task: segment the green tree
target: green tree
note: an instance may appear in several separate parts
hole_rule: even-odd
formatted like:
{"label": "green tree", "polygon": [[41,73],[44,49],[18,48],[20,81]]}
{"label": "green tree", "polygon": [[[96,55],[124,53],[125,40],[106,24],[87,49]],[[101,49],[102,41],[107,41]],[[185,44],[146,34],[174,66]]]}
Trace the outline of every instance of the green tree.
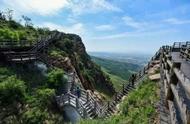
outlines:
{"label": "green tree", "polygon": [[48,81],[47,79],[48,87],[56,89],[58,89],[63,86],[63,85],[65,81],[64,76],[63,78],[64,72],[62,69],[60,69],[57,68],[52,70],[48,73],[48,79],[47,77]]}
{"label": "green tree", "polygon": [[15,76],[11,76],[7,78],[7,79],[0,83],[0,100],[3,105],[10,104],[16,101],[19,102],[23,102],[23,100],[25,97],[25,93],[26,87],[24,82],[16,78],[18,77]]}
{"label": "green tree", "polygon": [[72,41],[67,38],[64,39],[65,45],[65,46],[67,49],[68,50],[72,50],[73,46],[73,45]]}
{"label": "green tree", "polygon": [[22,117],[22,121],[26,124],[41,124],[45,123],[45,121],[48,117],[48,112],[46,111],[44,111],[38,108],[39,107],[36,107],[28,109],[25,113],[24,113]]}
{"label": "green tree", "polygon": [[39,102],[41,106],[50,106],[52,102],[53,98],[55,95],[55,90],[53,89],[46,88],[44,89],[38,89],[36,92],[36,97],[38,98],[38,102]]}

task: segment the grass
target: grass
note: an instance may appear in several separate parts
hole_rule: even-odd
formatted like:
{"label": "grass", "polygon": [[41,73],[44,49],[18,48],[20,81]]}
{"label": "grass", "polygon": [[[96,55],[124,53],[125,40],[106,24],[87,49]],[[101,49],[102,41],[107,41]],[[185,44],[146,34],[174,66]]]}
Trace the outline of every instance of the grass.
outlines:
{"label": "grass", "polygon": [[133,72],[137,72],[141,67],[139,65],[131,63],[123,62],[119,62],[116,60],[112,60],[100,58],[91,56],[92,61],[93,61],[102,67],[106,69],[109,74],[115,75],[125,80],[128,80],[131,75]]}
{"label": "grass", "polygon": [[137,89],[129,94],[127,98],[124,99],[120,106],[120,113],[117,115],[115,115],[107,119],[89,120],[83,120],[79,123],[82,124],[144,124],[153,123],[157,118],[157,114],[155,105],[159,100],[158,88],[158,84],[147,79],[143,81],[143,82]]}
{"label": "grass", "polygon": [[116,91],[120,91],[122,88],[123,84],[129,83],[128,82],[128,81],[118,76],[108,73],[108,72],[105,68],[101,68],[103,72],[109,76],[113,85],[116,90]]}

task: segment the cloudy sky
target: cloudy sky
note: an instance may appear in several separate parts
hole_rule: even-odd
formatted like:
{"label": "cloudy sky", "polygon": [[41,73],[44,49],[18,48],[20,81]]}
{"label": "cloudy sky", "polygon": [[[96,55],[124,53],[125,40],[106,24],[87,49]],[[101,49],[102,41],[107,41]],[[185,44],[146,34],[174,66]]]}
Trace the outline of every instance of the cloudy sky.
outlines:
{"label": "cloudy sky", "polygon": [[120,52],[124,53],[128,52],[154,53],[161,45],[166,44],[170,44],[175,41],[185,41],[190,40],[190,0],[0,0],[0,8],[1,10],[9,8],[14,10],[14,18],[18,20],[21,18],[21,15],[26,15],[31,18],[33,23],[36,26],[44,27],[48,27],[51,29],[57,29],[61,31],[72,33],[76,33],[81,36],[86,47],[88,51],[115,52]]}

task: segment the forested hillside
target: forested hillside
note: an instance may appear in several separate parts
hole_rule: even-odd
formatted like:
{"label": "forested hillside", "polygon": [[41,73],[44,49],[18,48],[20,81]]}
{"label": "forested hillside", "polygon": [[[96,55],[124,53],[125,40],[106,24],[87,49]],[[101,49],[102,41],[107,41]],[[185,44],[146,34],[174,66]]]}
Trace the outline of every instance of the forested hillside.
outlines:
{"label": "forested hillside", "polygon": [[92,60],[93,61],[102,67],[105,68],[108,73],[114,75],[118,76],[125,80],[128,80],[131,75],[132,74],[138,71],[139,69],[140,71],[141,66],[139,65],[125,62],[121,62],[107,59],[95,57],[91,56]]}
{"label": "forested hillside", "polygon": [[101,66],[101,69],[108,75],[109,75],[110,78],[113,84],[114,88],[118,91],[122,88],[123,84],[124,84],[128,83],[129,79],[129,78],[131,75],[139,70],[140,70],[141,66],[140,65],[124,62],[120,62],[115,60],[115,61],[113,60],[102,58],[91,56],[92,61],[93,61],[100,66]]}
{"label": "forested hillside", "polygon": [[[105,95],[112,96],[115,91],[109,78],[101,71],[100,67],[93,63],[90,58],[86,52],[84,44],[83,45],[82,40],[78,35],[62,33],[61,32],[61,37],[50,45],[46,51],[46,58],[48,61],[43,62],[37,61],[34,63],[26,63],[20,64],[7,62],[1,58],[0,63],[0,123],[16,123],[31,124],[54,123],[62,123],[64,120],[62,113],[57,107],[55,100],[55,96],[61,94],[63,90],[64,85],[67,81],[67,78],[65,74],[71,71],[76,73],[85,89],[92,90]],[[5,13],[0,13],[0,43],[2,50],[7,49],[6,47],[8,46],[10,51],[14,53],[13,47],[17,49],[21,48],[21,47],[27,50],[31,49],[39,39],[44,38],[58,31],[51,31],[47,28],[34,28],[31,19],[25,16],[23,16],[24,25],[21,24],[12,19],[12,15],[9,9],[9,15],[3,14]],[[54,66],[53,68],[48,67],[45,62]],[[48,70],[43,66],[46,66]]]}

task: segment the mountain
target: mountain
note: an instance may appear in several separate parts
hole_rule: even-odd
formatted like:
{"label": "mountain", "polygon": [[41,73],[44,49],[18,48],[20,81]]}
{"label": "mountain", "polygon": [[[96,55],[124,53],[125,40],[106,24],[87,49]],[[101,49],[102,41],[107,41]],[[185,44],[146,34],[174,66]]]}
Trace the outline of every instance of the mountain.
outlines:
{"label": "mountain", "polygon": [[122,62],[114,60],[102,58],[98,58],[98,57],[91,56],[92,61],[93,61],[101,67],[101,68],[104,72],[104,73],[108,75],[112,82],[114,87],[117,91],[121,90],[121,89],[123,85],[123,84],[128,83],[129,78],[131,75],[132,74],[138,71],[141,67],[140,65],[136,64],[129,63],[125,62]]}
{"label": "mountain", "polygon": [[88,52],[91,56],[100,57],[98,58],[103,58],[111,60],[115,60],[120,62],[124,62],[131,63],[143,66],[146,64],[147,64],[147,63],[152,56],[151,54],[135,53],[119,53],[103,52]]}
{"label": "mountain", "polygon": [[99,58],[97,57],[91,56],[92,60],[93,61],[105,69],[106,69],[106,73],[107,72],[110,74],[115,75],[125,80],[128,80],[131,74],[138,71],[142,66],[141,66],[137,64],[130,63],[117,61],[116,60],[112,60],[103,58]]}
{"label": "mountain", "polygon": [[[0,63],[0,122],[1,123],[62,123],[64,119],[61,111],[57,107],[54,99],[56,95],[60,95],[63,90],[63,85],[67,82],[68,78],[63,77],[64,73],[75,72],[85,90],[92,90],[104,95],[111,96],[114,94],[115,90],[112,83],[108,76],[105,75],[101,68],[92,62],[90,57],[87,53],[84,45],[79,35],[73,34],[68,34],[61,32],[55,31],[51,31],[45,28],[35,28],[29,24],[24,26],[17,22],[11,19],[6,19],[2,12],[0,15],[0,43],[1,47],[10,47],[8,52],[12,53],[16,53],[16,50],[21,50],[20,47],[23,48],[22,50],[28,51],[37,43],[38,39],[46,38],[53,35],[56,32],[62,35],[58,39],[54,39],[50,45],[46,48],[44,52],[39,52],[42,56],[43,59],[34,63],[30,62],[21,64],[7,62],[5,58],[1,58]],[[0,50],[0,56],[3,56],[5,48]],[[52,68],[48,65],[52,65],[55,67]],[[15,48],[11,47],[15,45]]]}

